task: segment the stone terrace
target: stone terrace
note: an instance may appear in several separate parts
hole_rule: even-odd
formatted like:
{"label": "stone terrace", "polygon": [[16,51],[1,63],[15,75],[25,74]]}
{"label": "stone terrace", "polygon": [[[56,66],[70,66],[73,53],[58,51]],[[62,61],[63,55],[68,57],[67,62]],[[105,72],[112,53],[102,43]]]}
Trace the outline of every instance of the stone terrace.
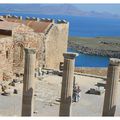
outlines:
{"label": "stone terrace", "polygon": [[[35,94],[38,95],[34,97],[35,101],[35,107],[34,111],[38,112],[36,113],[38,114],[34,114],[34,116],[58,116],[59,114],[59,102],[55,101],[58,100],[60,97],[61,91],[61,87],[62,77],[54,75],[50,75],[45,77],[43,78],[45,79],[38,80],[40,79],[36,79]],[[73,103],[72,104],[72,116],[102,116],[103,105],[104,99],[104,92],[102,95],[98,95],[86,94],[84,93],[91,88],[95,88],[98,81],[99,82],[101,83],[105,82],[103,79],[99,78],[95,78],[93,77],[76,75],[76,82],[81,88],[81,98],[79,102]],[[15,88],[19,89],[18,90],[18,94],[12,94],[9,96],[1,96],[0,94],[0,115],[3,116],[20,116],[21,114],[22,96],[22,83],[17,83],[15,87],[12,87],[11,85],[10,89],[11,91]],[[117,96],[117,108],[115,116],[120,116],[120,102],[119,104],[120,98],[118,94]],[[118,87],[118,91],[120,91],[120,83],[119,81]]]}

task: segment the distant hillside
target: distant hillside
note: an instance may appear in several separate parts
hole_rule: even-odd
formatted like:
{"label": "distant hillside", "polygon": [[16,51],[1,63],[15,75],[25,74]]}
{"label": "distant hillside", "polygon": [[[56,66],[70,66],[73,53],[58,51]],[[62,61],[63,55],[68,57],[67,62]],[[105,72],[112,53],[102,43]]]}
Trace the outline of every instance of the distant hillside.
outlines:
{"label": "distant hillside", "polygon": [[32,13],[30,12],[35,13],[50,15],[50,14],[55,15],[67,15],[82,16],[88,16],[103,17],[109,17],[114,18],[112,17],[119,18],[120,18],[120,16],[119,15],[106,12],[103,12],[99,13],[101,12],[92,11],[88,12],[80,10],[73,5],[75,4],[0,4],[0,12],[11,12],[9,13],[16,12]]}
{"label": "distant hillside", "polygon": [[74,49],[76,52],[81,53],[93,55],[107,56],[115,58],[120,58],[120,37],[99,37],[93,38],[85,37],[81,38],[83,37],[69,37],[68,43],[68,47]]}

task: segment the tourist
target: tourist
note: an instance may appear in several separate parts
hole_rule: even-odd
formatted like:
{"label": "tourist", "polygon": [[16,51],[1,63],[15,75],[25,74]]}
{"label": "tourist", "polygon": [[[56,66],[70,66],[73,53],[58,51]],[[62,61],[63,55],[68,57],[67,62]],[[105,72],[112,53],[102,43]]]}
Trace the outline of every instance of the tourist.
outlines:
{"label": "tourist", "polygon": [[77,91],[77,96],[78,102],[80,99],[80,95],[81,91],[80,86],[78,86]]}
{"label": "tourist", "polygon": [[73,97],[72,95],[73,102],[76,102],[77,100],[77,87],[75,85],[73,88]]}
{"label": "tourist", "polygon": [[75,85],[73,88],[73,97],[72,95],[73,102],[78,102],[80,99],[80,95],[81,89],[80,91],[80,86],[76,87]]}

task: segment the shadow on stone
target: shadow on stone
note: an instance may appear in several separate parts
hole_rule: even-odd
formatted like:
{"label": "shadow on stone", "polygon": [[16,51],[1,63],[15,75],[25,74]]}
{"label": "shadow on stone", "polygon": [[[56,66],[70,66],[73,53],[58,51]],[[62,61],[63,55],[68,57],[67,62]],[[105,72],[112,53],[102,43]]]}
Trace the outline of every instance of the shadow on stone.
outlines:
{"label": "shadow on stone", "polygon": [[62,116],[70,116],[70,111],[71,113],[70,107],[71,109],[71,104],[72,100],[70,96],[68,97],[64,100],[61,101],[60,107],[60,111],[59,115]]}
{"label": "shadow on stone", "polygon": [[33,93],[33,89],[31,88],[26,92],[24,93],[23,98],[22,111],[22,116],[31,116],[32,114],[32,106],[33,108],[32,103]]}
{"label": "shadow on stone", "polygon": [[104,89],[102,90],[91,88],[89,88],[91,89],[87,91],[86,94],[89,94],[100,95],[106,91]]}
{"label": "shadow on stone", "polygon": [[110,111],[110,116],[114,116],[115,115],[116,107],[117,106],[113,106]]}
{"label": "shadow on stone", "polygon": [[103,113],[103,116],[106,117],[111,116],[111,117],[115,115],[116,108],[115,104],[110,110],[105,113]]}

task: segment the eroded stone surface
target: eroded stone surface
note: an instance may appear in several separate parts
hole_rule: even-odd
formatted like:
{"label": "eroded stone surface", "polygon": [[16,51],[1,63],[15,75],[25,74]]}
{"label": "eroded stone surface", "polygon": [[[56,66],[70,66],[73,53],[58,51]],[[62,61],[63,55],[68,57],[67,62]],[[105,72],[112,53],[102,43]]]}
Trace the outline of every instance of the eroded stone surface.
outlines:
{"label": "eroded stone surface", "polygon": [[[62,77],[54,75],[49,75],[51,76],[45,77],[41,80],[35,79],[35,94],[38,96],[34,96],[35,101],[34,105],[34,111],[38,111],[36,115],[35,113],[34,116],[59,116],[59,108],[60,102],[57,102],[56,100],[60,101],[59,100],[61,92],[61,87]],[[81,89],[81,94],[80,101],[76,103],[71,103],[73,104],[72,111],[72,116],[102,116],[103,105],[104,99],[104,93],[101,95],[93,95],[85,94],[85,92],[91,88],[94,88],[97,83],[100,82],[104,82],[104,80],[103,79],[86,76],[82,76],[78,75],[76,77],[76,81],[77,85],[79,85]],[[12,93],[14,89],[16,89],[18,90],[18,94],[12,94],[9,96],[4,96],[0,95],[0,116],[20,116],[21,114],[22,96],[22,87],[23,83],[16,83],[16,85],[15,87],[11,86],[10,85]],[[117,107],[116,111],[115,116],[120,116],[120,102],[119,104],[120,98],[119,93],[117,93],[117,101],[116,103]],[[120,89],[120,81],[118,84],[118,92]]]}
{"label": "eroded stone surface", "polygon": [[[36,68],[40,67],[42,68],[43,67],[55,69],[59,69],[59,65],[62,60],[63,62],[63,58],[62,54],[67,51],[67,47],[68,35],[69,24],[63,22],[62,24],[54,23],[54,21],[47,22],[49,21],[45,21],[25,20],[27,21],[20,20],[21,17],[16,18],[16,17],[13,18],[9,17],[5,19],[2,16],[0,23],[0,33],[0,56],[1,60],[0,65],[0,80],[8,80],[12,79],[13,75],[13,73],[17,73],[19,74],[23,73],[24,63],[24,59],[25,57],[24,52],[24,48],[26,47],[31,48],[35,48],[36,50]],[[9,35],[7,32],[7,31],[11,33]],[[41,30],[42,28],[42,32]]]}

